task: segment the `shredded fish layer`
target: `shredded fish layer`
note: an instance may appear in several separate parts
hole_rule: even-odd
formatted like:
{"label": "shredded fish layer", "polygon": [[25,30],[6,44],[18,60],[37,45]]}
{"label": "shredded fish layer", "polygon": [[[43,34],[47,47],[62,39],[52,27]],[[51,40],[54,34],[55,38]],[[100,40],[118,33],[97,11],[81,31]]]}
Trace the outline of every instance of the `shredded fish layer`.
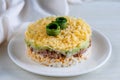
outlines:
{"label": "shredded fish layer", "polygon": [[84,60],[85,60],[90,56],[91,52],[91,47],[89,48],[88,49],[85,53],[80,55],[76,57],[77,56],[72,56],[64,58],[61,57],[60,59],[56,59],[47,57],[44,57],[44,56],[34,52],[29,49],[31,48],[27,48],[27,55],[33,60],[43,65],[51,67],[67,67],[75,65],[83,61]]}

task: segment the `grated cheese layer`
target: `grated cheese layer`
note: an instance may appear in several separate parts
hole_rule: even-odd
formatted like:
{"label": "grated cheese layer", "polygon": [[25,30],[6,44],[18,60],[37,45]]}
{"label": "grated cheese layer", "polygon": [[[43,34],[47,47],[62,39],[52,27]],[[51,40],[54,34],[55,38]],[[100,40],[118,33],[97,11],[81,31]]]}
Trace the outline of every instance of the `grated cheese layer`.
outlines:
{"label": "grated cheese layer", "polygon": [[25,40],[30,43],[30,45],[37,47],[48,47],[54,50],[61,51],[70,51],[76,48],[81,47],[83,43],[90,40],[91,38],[91,34],[92,32],[90,27],[86,22],[79,18],[72,17],[66,16],[62,16],[65,17],[67,20],[67,24],[68,24],[66,29],[62,30],[61,31],[59,35],[55,36],[51,36],[47,35],[46,30],[46,26],[57,18],[57,16],[51,16],[49,17],[43,18],[39,20],[38,20],[35,22],[30,24],[27,29],[25,33]]}

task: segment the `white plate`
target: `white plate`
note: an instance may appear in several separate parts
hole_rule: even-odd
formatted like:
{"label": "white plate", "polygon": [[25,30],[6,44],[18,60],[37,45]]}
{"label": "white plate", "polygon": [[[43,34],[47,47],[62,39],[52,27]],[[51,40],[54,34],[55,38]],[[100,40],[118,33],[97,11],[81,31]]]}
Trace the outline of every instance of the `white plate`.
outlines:
{"label": "white plate", "polygon": [[28,22],[21,27],[25,27],[19,31],[19,33],[15,34],[17,35],[13,37],[10,41],[8,45],[8,52],[9,56],[15,64],[16,64],[22,68],[26,70],[37,74],[49,76],[57,76],[61,77],[70,76],[74,76],[79,75],[93,71],[102,66],[109,58],[111,54],[111,50],[112,50],[110,42],[107,37],[100,32],[94,29],[93,28],[92,43],[92,52],[89,58],[85,61],[84,61],[81,63],[75,66],[70,67],[66,68],[61,68],[47,67],[43,66],[38,63],[35,62],[28,58],[26,54],[26,50],[24,40],[24,33],[28,24]]}

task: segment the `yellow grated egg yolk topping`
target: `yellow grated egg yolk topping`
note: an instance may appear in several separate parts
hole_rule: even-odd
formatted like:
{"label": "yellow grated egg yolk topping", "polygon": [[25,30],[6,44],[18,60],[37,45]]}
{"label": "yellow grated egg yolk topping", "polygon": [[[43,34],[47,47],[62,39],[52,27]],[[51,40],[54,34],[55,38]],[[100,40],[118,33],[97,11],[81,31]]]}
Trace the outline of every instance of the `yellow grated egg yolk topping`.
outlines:
{"label": "yellow grated egg yolk topping", "polygon": [[67,19],[67,28],[60,31],[60,34],[56,36],[51,36],[47,35],[46,30],[46,26],[57,18],[57,16],[51,16],[49,17],[43,18],[39,20],[38,20],[35,22],[30,24],[27,29],[25,33],[25,40],[31,44],[32,46],[45,47],[49,47],[53,49],[54,50],[62,51],[66,51],[71,50],[77,47],[81,47],[81,45],[82,43],[90,40],[91,39],[91,35],[92,33],[91,29],[88,24],[81,19],[79,18],[72,17],[66,16],[62,16]]}

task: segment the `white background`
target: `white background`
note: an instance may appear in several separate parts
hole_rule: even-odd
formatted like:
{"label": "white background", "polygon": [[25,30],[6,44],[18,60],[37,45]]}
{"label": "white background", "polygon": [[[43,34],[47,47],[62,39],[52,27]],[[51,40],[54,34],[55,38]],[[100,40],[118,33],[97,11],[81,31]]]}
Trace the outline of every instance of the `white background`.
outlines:
{"label": "white background", "polygon": [[83,75],[72,77],[61,78],[49,77],[37,75],[26,71],[22,69],[13,63],[10,59],[7,53],[7,43],[5,42],[1,45],[0,46],[0,80],[57,80],[55,79],[60,80],[105,80],[107,79],[112,80],[116,80],[120,79],[120,4],[119,0],[113,0],[114,2],[107,0],[106,1],[100,0],[102,1],[97,1],[86,3],[82,3],[84,4],[74,6],[70,6],[70,15],[78,17],[82,17],[85,20],[93,27],[97,28],[98,30],[103,32],[110,40],[112,44],[113,50],[112,49],[112,54],[110,58],[107,63],[100,68],[94,71]]}

